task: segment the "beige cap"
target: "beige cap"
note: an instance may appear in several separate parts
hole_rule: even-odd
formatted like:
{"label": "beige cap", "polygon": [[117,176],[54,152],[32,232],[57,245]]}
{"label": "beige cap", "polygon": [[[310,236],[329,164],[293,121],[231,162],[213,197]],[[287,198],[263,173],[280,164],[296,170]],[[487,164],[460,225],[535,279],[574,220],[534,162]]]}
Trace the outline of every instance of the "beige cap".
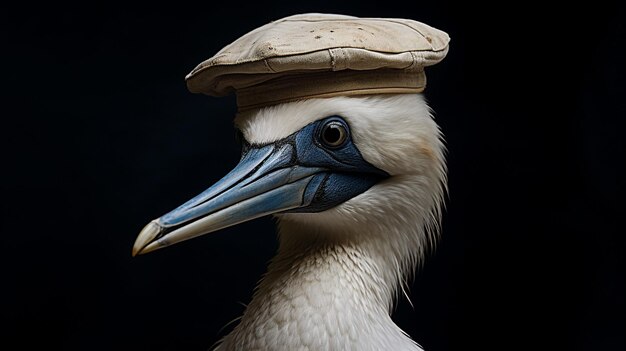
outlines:
{"label": "beige cap", "polygon": [[223,96],[236,91],[239,110],[243,110],[307,98],[382,93],[412,93],[424,91],[426,83],[424,67],[436,64],[444,58],[448,50],[449,37],[446,33],[419,22],[405,19],[367,18],[327,14],[302,14],[288,17],[269,23],[246,34],[221,50],[213,57],[199,64],[186,78],[190,92],[201,93],[213,96]]}

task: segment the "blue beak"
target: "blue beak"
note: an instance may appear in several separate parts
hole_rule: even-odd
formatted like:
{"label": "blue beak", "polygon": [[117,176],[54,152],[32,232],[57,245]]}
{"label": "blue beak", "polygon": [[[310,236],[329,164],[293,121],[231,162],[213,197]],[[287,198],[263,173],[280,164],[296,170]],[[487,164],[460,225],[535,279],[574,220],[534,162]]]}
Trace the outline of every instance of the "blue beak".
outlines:
{"label": "blue beak", "polygon": [[246,221],[279,212],[319,212],[335,206],[365,191],[387,174],[364,161],[353,143],[349,139],[341,148],[327,149],[315,141],[316,130],[320,128],[314,123],[278,142],[254,147],[247,145],[240,163],[222,179],[206,190],[181,206],[146,225],[137,237],[132,252],[133,256],[145,253]]}

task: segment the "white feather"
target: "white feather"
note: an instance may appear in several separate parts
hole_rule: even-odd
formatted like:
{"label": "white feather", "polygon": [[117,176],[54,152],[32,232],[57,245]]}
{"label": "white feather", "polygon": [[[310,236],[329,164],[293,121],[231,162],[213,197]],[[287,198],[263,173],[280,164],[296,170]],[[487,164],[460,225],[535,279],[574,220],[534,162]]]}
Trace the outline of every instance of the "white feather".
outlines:
{"label": "white feather", "polygon": [[349,124],[354,142],[366,160],[389,173],[391,177],[377,184],[365,192],[329,210],[319,213],[278,214],[280,244],[279,251],[271,263],[268,272],[259,285],[238,326],[224,339],[218,350],[420,350],[419,346],[392,322],[390,315],[394,302],[428,249],[436,242],[446,181],[445,152],[441,134],[421,94],[401,94],[360,97],[340,97],[293,102],[249,112],[237,116],[236,123],[250,143],[266,143],[280,140],[314,121],[333,115],[342,116]]}

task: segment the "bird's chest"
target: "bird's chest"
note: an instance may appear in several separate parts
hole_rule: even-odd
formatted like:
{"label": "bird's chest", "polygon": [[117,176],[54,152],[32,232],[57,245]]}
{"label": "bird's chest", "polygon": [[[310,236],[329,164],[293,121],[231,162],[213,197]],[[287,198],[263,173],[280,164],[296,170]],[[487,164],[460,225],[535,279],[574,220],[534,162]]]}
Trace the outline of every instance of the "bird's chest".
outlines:
{"label": "bird's chest", "polygon": [[[367,281],[354,274],[355,270],[331,265],[313,266],[289,270],[277,277],[268,276],[249,305],[239,325],[225,339],[219,350],[364,350],[389,349],[390,345],[410,344],[391,320],[374,289],[370,289]],[[397,350],[408,349],[404,347],[393,347]]]}

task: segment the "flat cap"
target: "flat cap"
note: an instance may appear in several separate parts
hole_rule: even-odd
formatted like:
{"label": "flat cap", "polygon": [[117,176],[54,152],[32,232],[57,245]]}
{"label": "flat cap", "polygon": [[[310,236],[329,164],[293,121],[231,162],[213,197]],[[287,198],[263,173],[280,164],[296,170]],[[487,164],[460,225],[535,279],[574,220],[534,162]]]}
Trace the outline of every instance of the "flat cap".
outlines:
{"label": "flat cap", "polygon": [[202,93],[212,96],[223,96],[235,91],[239,110],[243,110],[307,98],[382,93],[412,93],[424,91],[426,82],[424,67],[436,64],[444,58],[448,50],[449,37],[446,33],[414,20],[385,18],[366,18],[329,14],[300,14],[277,20],[251,31],[225,47],[214,56],[199,64],[186,78],[188,88],[191,92]]}

